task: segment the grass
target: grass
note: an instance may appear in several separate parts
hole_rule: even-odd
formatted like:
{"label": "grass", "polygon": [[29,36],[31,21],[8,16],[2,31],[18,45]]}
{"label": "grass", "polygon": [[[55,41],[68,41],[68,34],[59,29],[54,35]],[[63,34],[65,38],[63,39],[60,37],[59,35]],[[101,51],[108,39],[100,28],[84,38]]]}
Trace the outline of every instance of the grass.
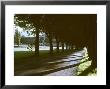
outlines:
{"label": "grass", "polygon": [[[17,51],[15,52],[14,53],[14,57],[15,59],[26,58],[30,57],[35,56],[35,52],[33,51]],[[48,56],[46,55],[50,52],[47,50],[40,50],[40,56]]]}
{"label": "grass", "polygon": [[34,52],[28,51],[18,51],[14,52],[14,57],[15,59],[26,58],[34,55]]}
{"label": "grass", "polygon": [[14,52],[14,59],[19,59],[19,60],[23,59],[27,59],[33,57],[42,58],[40,59],[45,58],[47,58],[53,56],[51,57],[59,56],[63,56],[71,53],[73,51],[69,51],[67,50],[66,52],[66,50],[63,52],[62,53],[60,49],[58,54],[55,50],[54,50],[52,55],[50,55],[48,50],[40,50],[39,53],[39,57],[35,55],[34,51],[18,51]]}
{"label": "grass", "polygon": [[96,76],[97,74],[96,75],[97,69],[94,69],[92,73],[91,71],[88,75],[89,76]]}
{"label": "grass", "polygon": [[[56,57],[62,57],[68,55],[72,53],[72,51],[67,51],[61,52],[61,49],[59,53],[55,52],[57,51],[55,49],[53,55],[50,56],[49,51],[47,50],[41,50],[40,53],[39,57],[35,55],[33,51],[20,51],[14,52],[14,70],[15,74],[16,74],[23,71],[37,68],[47,61],[50,60],[55,60],[55,56]],[[56,58],[57,59],[59,58]]]}
{"label": "grass", "polygon": [[[85,62],[81,64],[78,66],[77,75],[81,74],[83,71],[89,67],[90,67],[92,61],[91,60],[86,62]],[[93,70],[93,73],[92,71],[86,76],[96,76],[96,70],[97,69]],[[86,60],[88,60],[88,58],[85,58],[80,61],[82,62]]]}
{"label": "grass", "polygon": [[[53,56],[52,54],[51,57],[48,50],[40,50],[39,54],[40,53],[39,57],[35,55],[36,54],[32,51],[20,51],[14,52],[14,68],[15,74],[19,73],[20,72],[28,70],[37,68],[47,61],[51,59],[51,60],[55,60],[55,58],[56,57],[57,57],[56,59],[60,59],[58,57],[63,57],[68,55],[72,53],[74,51],[67,51],[61,52],[61,49],[59,53],[57,53],[55,49],[53,52]],[[81,73],[87,68],[91,65],[91,61],[86,61],[88,62],[85,62],[81,64],[78,66],[77,75],[79,75]],[[91,72],[87,75],[90,76],[96,76],[96,70],[96,69],[92,71],[94,72]],[[88,58],[88,57],[83,59],[79,62],[82,62],[89,59]],[[87,54],[86,56],[88,56]]]}

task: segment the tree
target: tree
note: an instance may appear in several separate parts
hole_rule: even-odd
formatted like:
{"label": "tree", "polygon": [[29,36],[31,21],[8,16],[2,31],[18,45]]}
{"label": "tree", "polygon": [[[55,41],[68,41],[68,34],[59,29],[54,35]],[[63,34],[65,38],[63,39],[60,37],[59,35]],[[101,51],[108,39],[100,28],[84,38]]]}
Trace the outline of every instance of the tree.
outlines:
{"label": "tree", "polygon": [[[43,15],[39,14],[28,14],[26,15],[15,15],[15,16],[17,20],[18,21],[14,21],[21,26],[25,28],[28,27],[28,29],[33,28],[34,28],[33,32],[32,33],[36,34],[35,47],[35,53],[39,54],[39,32],[41,31],[45,32],[49,40],[50,46],[50,53],[53,53],[53,47],[52,38],[53,40],[56,36],[57,37],[57,41],[62,42],[67,44],[68,42],[68,47],[71,49],[73,49],[73,45],[80,49],[81,47],[81,49],[86,46],[88,49],[89,56],[92,61],[91,67],[92,65],[94,69],[96,67],[97,67],[97,34],[97,27],[96,20],[97,16],[95,14],[89,15],[91,14],[47,14]],[[58,45],[60,44],[57,44],[57,48],[59,47]],[[62,47],[63,49],[63,46]]]}
{"label": "tree", "polygon": [[38,55],[39,55],[39,29],[40,31],[42,27],[41,23],[42,23],[43,16],[42,15],[28,14],[15,14],[14,19],[14,24],[23,28],[23,29],[31,32],[31,34],[35,34],[36,38],[35,39],[35,54]]}
{"label": "tree", "polygon": [[15,34],[14,38],[16,39],[14,39],[16,44],[19,46],[20,44],[21,37],[20,33],[16,28],[15,33]]}

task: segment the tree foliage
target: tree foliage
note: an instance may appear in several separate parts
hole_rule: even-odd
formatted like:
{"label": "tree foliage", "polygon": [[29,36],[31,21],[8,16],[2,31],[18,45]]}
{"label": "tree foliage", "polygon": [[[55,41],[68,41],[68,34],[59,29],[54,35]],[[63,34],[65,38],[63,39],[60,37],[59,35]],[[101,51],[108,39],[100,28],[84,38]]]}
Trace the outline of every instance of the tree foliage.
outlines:
{"label": "tree foliage", "polygon": [[15,37],[14,41],[16,45],[17,43],[18,47],[20,45],[21,35],[19,31],[18,30],[17,28],[15,31],[14,39]]}

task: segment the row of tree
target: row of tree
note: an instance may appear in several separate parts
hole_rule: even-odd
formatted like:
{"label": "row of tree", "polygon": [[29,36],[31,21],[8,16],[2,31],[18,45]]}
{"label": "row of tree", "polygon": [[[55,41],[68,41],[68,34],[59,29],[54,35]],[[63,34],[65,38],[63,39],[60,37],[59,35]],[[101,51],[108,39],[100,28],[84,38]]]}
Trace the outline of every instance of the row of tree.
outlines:
{"label": "row of tree", "polygon": [[94,64],[96,68],[97,60],[96,61],[97,57],[97,46],[96,48],[97,42],[97,27],[96,20],[97,16],[94,14],[16,14],[14,18],[15,22],[15,24],[21,27],[25,30],[31,31],[32,34],[35,34],[36,38],[35,39],[35,54],[38,55],[39,55],[39,32],[45,32],[49,40],[50,48],[50,54],[54,53],[53,52],[53,46],[52,39],[56,39],[57,48],[57,52],[59,52],[59,42],[61,42],[62,46],[62,51],[64,51],[64,44],[66,44],[66,49],[70,48],[73,49],[74,45],[79,49],[80,48],[87,47],[89,52],[89,55],[93,62],[93,66]]}

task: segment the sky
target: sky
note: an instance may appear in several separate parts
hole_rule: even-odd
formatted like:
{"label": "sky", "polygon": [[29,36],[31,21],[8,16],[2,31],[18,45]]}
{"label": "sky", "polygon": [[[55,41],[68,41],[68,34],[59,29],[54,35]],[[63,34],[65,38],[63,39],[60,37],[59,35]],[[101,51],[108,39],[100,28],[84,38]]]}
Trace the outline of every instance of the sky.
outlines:
{"label": "sky", "polygon": [[[18,26],[15,27],[14,25],[14,32],[15,34],[15,29],[16,27],[21,34],[21,36],[30,37],[34,37],[34,35],[27,35],[29,34],[25,31],[22,30],[24,29]],[[39,35],[42,35],[42,33],[39,33]]]}

